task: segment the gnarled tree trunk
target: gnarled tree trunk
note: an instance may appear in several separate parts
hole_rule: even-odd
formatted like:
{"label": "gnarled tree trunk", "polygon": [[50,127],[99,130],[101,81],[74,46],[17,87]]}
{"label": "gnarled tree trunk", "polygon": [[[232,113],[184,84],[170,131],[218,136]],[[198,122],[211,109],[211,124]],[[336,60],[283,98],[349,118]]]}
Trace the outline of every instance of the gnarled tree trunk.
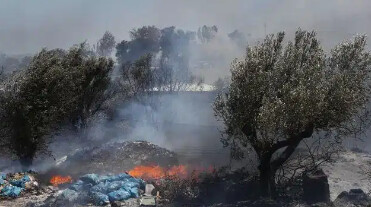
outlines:
{"label": "gnarled tree trunk", "polygon": [[[289,138],[289,139],[277,142],[267,149],[262,149],[256,146],[254,148],[258,154],[260,163],[259,167],[260,177],[260,188],[261,196],[266,197],[272,198],[277,196],[276,188],[275,177],[277,171],[290,157],[294,152],[297,147],[303,139],[311,137],[313,133],[313,126],[309,125],[304,131],[296,135]],[[272,159],[274,153],[283,148],[285,149],[282,152],[278,154],[278,156]]]}
{"label": "gnarled tree trunk", "polygon": [[275,174],[276,172],[272,169],[270,164],[270,160],[268,160],[265,162],[260,164],[259,168],[260,176],[259,174],[260,182],[260,192],[261,196],[265,197],[269,197],[271,198],[276,196],[277,195],[276,191],[275,178]]}

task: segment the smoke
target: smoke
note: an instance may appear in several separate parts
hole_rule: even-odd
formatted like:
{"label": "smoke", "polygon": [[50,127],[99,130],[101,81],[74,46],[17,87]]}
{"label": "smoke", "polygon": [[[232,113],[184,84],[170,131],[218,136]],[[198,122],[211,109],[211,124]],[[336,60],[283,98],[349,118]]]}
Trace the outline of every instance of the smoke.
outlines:
{"label": "smoke", "polygon": [[249,36],[249,43],[262,38],[265,34],[284,30],[291,33],[299,27],[310,30],[314,29],[318,31],[324,42],[330,46],[357,33],[370,33],[371,29],[368,25],[371,15],[368,8],[371,8],[371,2],[364,0],[357,1],[345,0],[314,0],[310,1],[302,0],[290,0],[276,1],[262,0],[258,1],[244,0],[227,1],[219,0],[206,1],[192,0],[183,1],[177,0],[163,0],[159,2],[118,1],[114,0],[108,1],[82,0],[48,1],[38,0],[30,2],[26,2],[19,0],[4,0],[0,6],[0,50],[9,54],[34,53],[43,47],[54,48],[67,48],[71,45],[87,40],[92,43],[96,43],[106,30],[110,31],[119,39],[128,39],[128,31],[143,25],[154,25],[161,28],[171,25],[194,31],[201,25],[217,25],[222,33],[227,34],[237,29]]}
{"label": "smoke", "polygon": [[212,84],[219,78],[223,78],[229,75],[229,70],[231,62],[236,58],[241,58],[244,54],[247,45],[247,41],[244,45],[239,45],[225,34],[217,33],[215,37],[211,41],[206,43],[193,45],[190,50],[190,55],[191,57],[190,62],[191,72],[197,76],[200,76],[204,78],[206,83]]}
{"label": "smoke", "polygon": [[[212,91],[210,92],[181,92],[169,94],[164,93],[156,95],[144,101],[133,101],[117,106],[114,118],[108,120],[105,116],[98,115],[88,128],[82,131],[77,132],[72,130],[66,129],[54,136],[49,148],[51,155],[39,155],[34,161],[32,169],[42,173],[47,171],[51,168],[55,167],[56,163],[64,161],[67,157],[83,149],[102,146],[107,144],[128,141],[148,141],[177,153],[180,163],[185,164],[194,164],[198,166],[219,166],[229,164],[229,150],[223,147],[220,141],[221,135],[219,131],[222,127],[213,115],[212,104],[217,93]],[[22,166],[16,161],[10,161],[5,159],[0,161],[0,169],[11,172],[22,171]]]}

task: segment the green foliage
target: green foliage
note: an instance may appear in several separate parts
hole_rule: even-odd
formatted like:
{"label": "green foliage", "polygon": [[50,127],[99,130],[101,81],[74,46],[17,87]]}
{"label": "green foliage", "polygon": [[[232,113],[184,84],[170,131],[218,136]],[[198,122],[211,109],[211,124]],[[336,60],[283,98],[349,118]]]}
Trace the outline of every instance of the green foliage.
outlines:
{"label": "green foliage", "polygon": [[[370,54],[365,51],[366,40],[365,36],[356,36],[354,40],[342,43],[331,51],[330,56],[326,56],[314,32],[309,32],[298,30],[295,35],[295,40],[283,47],[284,33],[268,36],[264,41],[253,47],[248,47],[245,60],[233,62],[231,70],[232,75],[229,90],[226,94],[217,96],[214,106],[215,113],[225,124],[226,137],[223,141],[225,145],[231,145],[235,156],[241,158],[243,157],[242,147],[251,146],[257,154],[260,162],[261,175],[266,171],[273,171],[268,175],[274,178],[274,173],[291,155],[302,140],[311,137],[314,131],[333,133],[337,135],[343,135],[356,132],[359,125],[354,119],[365,111],[365,106],[369,99],[369,90],[368,81],[371,67]],[[273,159],[271,155],[281,148],[286,148]]]}
{"label": "green foliage", "polygon": [[84,44],[73,47],[68,52],[60,49],[50,50],[44,49],[33,58],[29,66],[26,70],[14,75],[8,79],[4,85],[4,89],[0,94],[0,130],[1,143],[0,147],[6,152],[14,155],[19,158],[24,165],[29,165],[38,152],[46,152],[49,139],[53,132],[59,127],[70,120],[84,122],[86,118],[96,112],[99,107],[96,100],[101,99],[109,83],[109,74],[113,66],[113,61],[105,58],[98,58],[91,56],[86,56]]}
{"label": "green foliage", "polygon": [[153,54],[158,52],[160,48],[159,41],[160,41],[161,33],[157,27],[153,26],[145,26],[137,29],[133,29],[130,33],[131,41],[126,41],[124,40],[116,45],[116,55],[118,63],[122,65],[123,64],[132,63],[137,60],[141,57],[148,54]]}
{"label": "green foliage", "polygon": [[145,55],[147,56],[143,56],[136,61],[132,64],[127,64],[123,65],[122,70],[122,74],[125,86],[129,92],[130,96],[138,98],[141,96],[143,96],[145,92],[150,92],[153,88],[155,85],[155,79],[153,70],[151,70],[151,66],[152,56],[150,55]]}

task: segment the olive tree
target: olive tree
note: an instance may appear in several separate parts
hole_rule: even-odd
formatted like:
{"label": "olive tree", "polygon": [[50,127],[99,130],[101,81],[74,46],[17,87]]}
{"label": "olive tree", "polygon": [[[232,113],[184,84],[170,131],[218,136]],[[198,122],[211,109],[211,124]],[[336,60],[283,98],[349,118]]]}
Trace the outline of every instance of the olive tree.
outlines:
{"label": "olive tree", "polygon": [[245,154],[243,149],[250,147],[257,155],[262,196],[274,196],[276,191],[275,175],[277,171],[291,156],[300,143],[305,139],[312,137],[315,132],[330,133],[337,137],[344,137],[350,133],[355,133],[359,124],[356,118],[365,114],[370,92],[368,82],[371,63],[369,53],[365,51],[366,40],[365,36],[357,36],[351,41],[344,42],[335,47],[327,56],[316,37],[316,33],[299,30],[295,33],[295,40],[283,45],[284,32],[268,36],[260,43],[252,47],[248,47],[245,58],[241,61],[235,60],[231,67],[231,81],[228,92],[218,95],[214,104],[214,110],[217,117],[225,123],[225,135],[222,141],[226,146],[230,146],[235,157],[242,158]]}
{"label": "olive tree", "polygon": [[68,52],[60,49],[50,50],[44,49],[36,55],[33,58],[27,69],[11,76],[0,87],[0,148],[4,154],[14,155],[15,158],[19,159],[22,165],[27,168],[31,165],[34,158],[39,152],[47,152],[47,147],[51,137],[58,128],[72,121],[82,120],[82,121],[97,110],[97,100],[102,97],[109,81],[109,72],[112,70],[113,64],[112,60],[103,57],[85,56],[84,45],[72,47]]}
{"label": "olive tree", "polygon": [[127,91],[130,96],[137,99],[146,94],[153,92],[153,88],[155,87],[155,81],[153,69],[151,69],[152,55],[149,54],[141,57],[132,64],[122,64],[121,69],[122,74],[124,87]]}

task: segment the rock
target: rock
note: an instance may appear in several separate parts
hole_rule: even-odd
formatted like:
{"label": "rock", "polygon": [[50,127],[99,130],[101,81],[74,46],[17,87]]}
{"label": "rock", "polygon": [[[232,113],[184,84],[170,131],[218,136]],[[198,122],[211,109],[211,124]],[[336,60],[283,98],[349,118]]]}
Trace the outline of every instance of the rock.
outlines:
{"label": "rock", "polygon": [[359,206],[366,206],[371,205],[371,198],[360,189],[352,189],[348,192],[344,191],[338,195],[339,196],[335,199],[334,204],[337,207]]}
{"label": "rock", "polygon": [[303,199],[308,203],[321,203],[319,202],[329,203],[330,201],[330,194],[328,180],[327,175],[322,171],[324,170],[320,169],[313,172],[308,173],[303,176]]}

